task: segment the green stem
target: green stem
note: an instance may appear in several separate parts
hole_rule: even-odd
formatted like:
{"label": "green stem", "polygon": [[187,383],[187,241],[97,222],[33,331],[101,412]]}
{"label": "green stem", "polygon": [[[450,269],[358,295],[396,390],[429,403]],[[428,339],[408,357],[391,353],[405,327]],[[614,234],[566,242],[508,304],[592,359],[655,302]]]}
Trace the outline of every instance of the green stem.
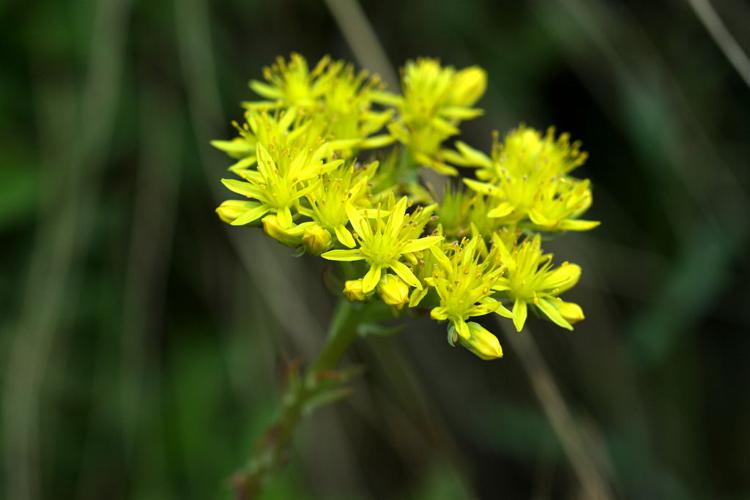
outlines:
{"label": "green stem", "polygon": [[[357,326],[363,306],[359,304],[352,304],[342,298],[336,306],[323,349],[306,374],[301,378],[293,373],[290,377],[290,383],[283,400],[283,405],[278,419],[264,434],[263,438],[259,441],[247,467],[235,476],[234,483],[238,500],[248,500],[259,497],[263,484],[273,472],[283,466],[286,461],[288,448],[292,440],[297,427],[313,400],[321,395],[321,385],[332,378],[328,372],[334,369],[357,336]],[[327,402],[338,399],[330,398]]]}
{"label": "green stem", "polygon": [[313,365],[308,376],[318,374],[334,368],[356,337],[356,310],[357,306],[349,302],[345,299],[341,299],[335,308],[334,313],[329,329],[328,336],[322,351]]}

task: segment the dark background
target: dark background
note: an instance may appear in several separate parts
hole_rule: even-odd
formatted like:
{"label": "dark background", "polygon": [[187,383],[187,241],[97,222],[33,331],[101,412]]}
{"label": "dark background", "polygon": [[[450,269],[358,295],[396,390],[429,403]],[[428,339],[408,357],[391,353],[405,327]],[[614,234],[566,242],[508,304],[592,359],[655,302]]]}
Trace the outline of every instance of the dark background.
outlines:
{"label": "dark background", "polygon": [[[748,277],[750,90],[687,1],[627,3],[589,0],[511,1],[362,1],[362,6],[392,64],[400,66],[408,57],[433,56],[455,66],[481,65],[489,74],[484,116],[464,126],[464,140],[487,149],[493,128],[503,132],[521,122],[541,128],[553,125],[581,140],[591,159],[578,173],[593,180],[595,202],[590,214],[604,224],[588,234],[570,234],[547,247],[584,267],[582,283],[568,295],[583,306],[588,318],[571,334],[534,319],[529,329],[566,406],[539,389],[540,376],[501,333],[505,358],[488,364],[446,344],[444,328],[426,320],[410,320],[400,337],[360,341],[351,359],[368,367],[350,400],[307,418],[299,432],[289,466],[270,483],[264,498],[583,499],[579,475],[603,475],[617,499],[750,499],[750,333]],[[334,299],[321,285],[321,261],[292,253],[251,228],[225,228],[212,211],[224,194],[218,180],[229,161],[207,145],[210,139],[231,137],[230,120],[242,118],[239,102],[252,96],[246,84],[277,56],[297,50],[313,62],[323,55],[356,59],[326,3],[265,0],[83,1],[0,2],[0,376],[2,380],[2,497],[10,499],[197,499],[231,497],[228,479],[246,460],[254,442],[274,417],[289,360],[312,360],[321,343]],[[750,7],[741,0],[711,2],[740,46],[750,50]],[[585,452],[583,463],[560,444],[573,431]],[[363,27],[344,10],[340,20],[361,35]]]}

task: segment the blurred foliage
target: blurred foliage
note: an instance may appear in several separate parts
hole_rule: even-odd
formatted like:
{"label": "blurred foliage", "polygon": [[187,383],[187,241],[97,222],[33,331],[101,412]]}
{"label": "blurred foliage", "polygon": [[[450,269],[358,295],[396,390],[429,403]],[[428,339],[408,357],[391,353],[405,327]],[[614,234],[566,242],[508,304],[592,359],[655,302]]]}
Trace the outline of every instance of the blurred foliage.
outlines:
{"label": "blurred foliage", "polygon": [[[333,303],[321,286],[322,265],[239,230],[225,229],[213,213],[221,155],[208,149],[209,139],[232,135],[225,123],[241,114],[234,104],[249,96],[246,83],[277,55],[297,50],[314,60],[325,54],[353,58],[325,4],[313,1],[135,2],[111,0],[68,2],[0,2],[0,150],[0,345],[3,391],[3,497],[21,500],[36,498],[229,498],[230,478],[273,417],[289,362],[313,359]],[[586,271],[573,299],[585,307],[588,319],[570,335],[536,321],[531,327],[580,428],[605,466],[616,496],[623,498],[750,499],[750,430],[748,282],[750,92],[687,4],[582,0],[406,2],[372,1],[362,5],[393,64],[421,55],[439,57],[453,66],[480,65],[490,74],[485,116],[464,127],[468,142],[487,148],[490,129],[506,130],[519,120],[541,128],[553,123],[580,139],[592,156],[581,174],[594,180],[595,200],[592,217],[605,223],[590,235],[574,235],[553,245],[560,260],[575,255]],[[270,484],[263,498],[576,498],[581,490],[513,350],[497,363],[478,364],[468,352],[451,352],[439,327],[415,318],[399,336],[360,341],[353,359],[369,367],[350,400],[307,419],[294,449],[292,464]],[[739,0],[712,2],[740,45],[750,50],[750,9]]]}

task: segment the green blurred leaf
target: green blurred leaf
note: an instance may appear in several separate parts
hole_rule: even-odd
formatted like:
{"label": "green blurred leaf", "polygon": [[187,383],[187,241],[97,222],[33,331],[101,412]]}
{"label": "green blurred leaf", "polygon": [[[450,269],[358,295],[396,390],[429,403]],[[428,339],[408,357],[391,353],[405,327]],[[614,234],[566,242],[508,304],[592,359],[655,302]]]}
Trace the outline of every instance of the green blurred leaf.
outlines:
{"label": "green blurred leaf", "polygon": [[25,219],[30,218],[35,210],[39,185],[39,179],[38,170],[31,167],[28,162],[17,161],[10,164],[4,164],[0,170],[0,229],[19,223]]}

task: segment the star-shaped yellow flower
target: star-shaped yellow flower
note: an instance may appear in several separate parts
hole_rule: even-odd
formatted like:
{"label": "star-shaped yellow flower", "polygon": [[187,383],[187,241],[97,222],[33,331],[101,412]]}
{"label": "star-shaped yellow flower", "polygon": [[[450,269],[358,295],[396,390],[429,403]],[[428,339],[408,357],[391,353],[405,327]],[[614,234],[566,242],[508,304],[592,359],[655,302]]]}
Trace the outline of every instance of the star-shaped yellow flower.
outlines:
{"label": "star-shaped yellow flower", "polygon": [[436,245],[442,240],[442,236],[431,236],[421,237],[425,225],[429,220],[434,207],[417,208],[412,214],[406,214],[408,199],[404,196],[390,209],[387,217],[377,216],[370,218],[360,209],[352,205],[347,205],[346,210],[358,244],[358,248],[333,250],[322,254],[323,258],[336,261],[359,261],[364,260],[371,266],[363,279],[363,293],[369,293],[378,285],[383,271],[390,269],[410,286],[421,289],[422,285],[411,269],[401,259]]}

